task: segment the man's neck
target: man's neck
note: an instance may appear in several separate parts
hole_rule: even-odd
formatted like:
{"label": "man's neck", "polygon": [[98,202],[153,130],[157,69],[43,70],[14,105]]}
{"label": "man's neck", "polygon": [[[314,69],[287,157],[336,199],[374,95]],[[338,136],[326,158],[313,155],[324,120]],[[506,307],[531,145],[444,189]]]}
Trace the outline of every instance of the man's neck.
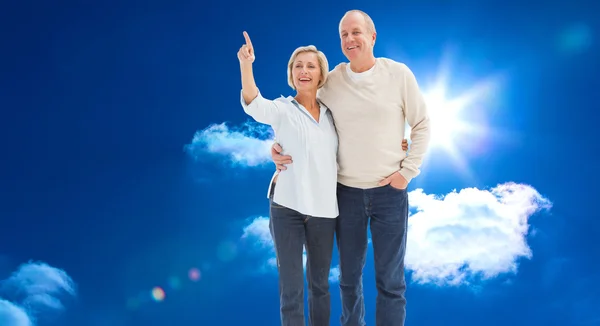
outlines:
{"label": "man's neck", "polygon": [[372,55],[371,57],[361,61],[358,61],[350,62],[350,68],[353,72],[357,73],[361,73],[366,71],[370,69],[374,66],[376,62],[376,58]]}

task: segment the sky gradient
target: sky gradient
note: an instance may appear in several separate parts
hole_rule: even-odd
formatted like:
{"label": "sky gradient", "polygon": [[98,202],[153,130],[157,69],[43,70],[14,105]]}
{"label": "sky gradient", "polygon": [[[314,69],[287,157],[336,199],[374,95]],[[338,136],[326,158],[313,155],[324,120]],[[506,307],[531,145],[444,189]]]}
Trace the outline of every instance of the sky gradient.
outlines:
{"label": "sky gradient", "polygon": [[[269,152],[272,136],[269,127],[252,122],[239,105],[240,75],[236,53],[244,41],[242,31],[249,32],[256,52],[255,77],[262,94],[269,99],[293,94],[286,81],[286,64],[295,47],[313,44],[326,54],[331,68],[344,60],[336,28],[346,10],[361,9],[372,15],[378,32],[375,54],[408,64],[431,104],[436,143],[429,152],[421,173],[409,186],[410,210],[407,255],[407,325],[600,325],[599,242],[600,217],[594,203],[598,194],[597,151],[599,67],[599,4],[589,1],[547,1],[540,5],[511,1],[398,2],[315,2],[268,3],[221,1],[210,5],[195,1],[108,1],[96,4],[67,0],[51,6],[50,2],[13,2],[0,9],[0,110],[0,140],[4,153],[0,166],[0,326],[278,325],[278,291],[272,244],[268,231],[267,186],[274,169]],[[374,325],[375,289],[371,247],[364,272],[367,325]],[[337,253],[331,268],[332,324],[339,325],[340,304],[337,283]]]}

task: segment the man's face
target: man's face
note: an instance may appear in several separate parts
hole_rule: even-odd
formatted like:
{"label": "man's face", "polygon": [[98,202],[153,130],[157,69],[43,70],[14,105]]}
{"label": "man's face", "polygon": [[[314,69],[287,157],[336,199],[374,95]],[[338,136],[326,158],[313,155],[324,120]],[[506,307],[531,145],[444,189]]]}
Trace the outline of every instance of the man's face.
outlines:
{"label": "man's face", "polygon": [[340,25],[340,35],[342,50],[344,54],[350,62],[363,58],[368,57],[372,54],[372,47],[373,47],[376,35],[369,31],[368,30],[363,16],[358,13],[349,13],[342,21]]}

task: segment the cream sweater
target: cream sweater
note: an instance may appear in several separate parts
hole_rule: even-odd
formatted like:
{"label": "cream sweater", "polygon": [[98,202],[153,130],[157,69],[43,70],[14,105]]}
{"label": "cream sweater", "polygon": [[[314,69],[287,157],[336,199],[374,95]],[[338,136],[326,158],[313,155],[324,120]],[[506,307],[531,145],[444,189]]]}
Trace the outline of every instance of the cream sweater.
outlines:
{"label": "cream sweater", "polygon": [[[326,84],[319,90],[318,97],[332,112],[339,138],[338,161],[338,182],[348,186],[365,189],[376,187],[380,181],[397,171],[409,182],[420,173],[420,168],[430,140],[430,122],[426,105],[414,75],[406,65],[386,58],[377,58],[376,63],[369,72],[359,74],[360,78],[352,78],[348,70],[347,63],[338,64],[330,73]],[[401,147],[401,143],[404,137],[406,122],[411,128],[411,144],[408,157]]]}

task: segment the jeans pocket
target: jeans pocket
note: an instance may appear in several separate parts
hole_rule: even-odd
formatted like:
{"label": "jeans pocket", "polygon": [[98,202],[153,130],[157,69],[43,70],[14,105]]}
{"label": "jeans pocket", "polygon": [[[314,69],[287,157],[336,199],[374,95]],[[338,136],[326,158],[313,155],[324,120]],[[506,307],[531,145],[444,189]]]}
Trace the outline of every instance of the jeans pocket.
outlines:
{"label": "jeans pocket", "polygon": [[286,209],[286,207],[279,204],[274,201],[273,198],[275,196],[271,195],[269,198],[269,200],[271,208],[276,209]]}
{"label": "jeans pocket", "polygon": [[408,184],[407,187],[403,189],[397,188],[391,185],[391,184],[392,183],[388,184],[388,187],[395,191],[401,192],[405,192],[407,190]]}

